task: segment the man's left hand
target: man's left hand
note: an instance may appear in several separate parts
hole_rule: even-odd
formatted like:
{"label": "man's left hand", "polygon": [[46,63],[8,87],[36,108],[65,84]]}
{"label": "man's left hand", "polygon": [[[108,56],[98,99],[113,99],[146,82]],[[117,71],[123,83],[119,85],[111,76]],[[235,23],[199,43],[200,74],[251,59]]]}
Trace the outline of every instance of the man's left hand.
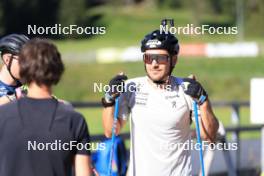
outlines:
{"label": "man's left hand", "polygon": [[206,101],[208,96],[205,90],[199,82],[193,79],[189,78],[183,78],[184,92],[188,95],[189,95],[200,105],[201,105]]}

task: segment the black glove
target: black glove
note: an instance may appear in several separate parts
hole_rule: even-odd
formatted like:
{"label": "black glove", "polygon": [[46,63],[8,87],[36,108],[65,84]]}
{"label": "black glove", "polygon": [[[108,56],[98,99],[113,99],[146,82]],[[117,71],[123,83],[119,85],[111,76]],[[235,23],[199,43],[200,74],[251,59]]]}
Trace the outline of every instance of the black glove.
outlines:
{"label": "black glove", "polygon": [[189,95],[200,105],[201,105],[206,101],[208,96],[206,92],[200,83],[194,80],[195,79],[187,78],[183,78],[184,92],[188,95]]}
{"label": "black glove", "polygon": [[115,97],[115,98],[119,96],[121,92],[122,93],[123,92],[125,84],[124,81],[128,79],[126,75],[116,75],[115,77],[110,80],[109,85],[111,88],[109,92],[108,92],[110,95]]}
{"label": "black glove", "polygon": [[115,103],[115,98],[117,98],[124,90],[125,83],[124,81],[128,79],[126,75],[122,74],[123,75],[117,75],[113,78],[110,80],[109,85],[110,89],[109,91],[105,93],[105,97],[103,98],[102,99],[102,103],[104,107],[113,106]]}

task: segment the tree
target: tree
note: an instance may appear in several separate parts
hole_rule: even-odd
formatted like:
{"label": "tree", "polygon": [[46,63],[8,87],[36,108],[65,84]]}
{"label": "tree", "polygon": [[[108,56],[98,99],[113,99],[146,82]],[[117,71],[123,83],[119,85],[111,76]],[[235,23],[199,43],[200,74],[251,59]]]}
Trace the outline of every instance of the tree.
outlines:
{"label": "tree", "polygon": [[33,24],[40,26],[48,26],[57,22],[57,13],[60,1],[54,0],[44,0],[46,1],[40,0],[3,0],[2,2],[3,20],[4,31],[2,31],[6,34],[11,33],[27,33],[27,29],[28,25]]}

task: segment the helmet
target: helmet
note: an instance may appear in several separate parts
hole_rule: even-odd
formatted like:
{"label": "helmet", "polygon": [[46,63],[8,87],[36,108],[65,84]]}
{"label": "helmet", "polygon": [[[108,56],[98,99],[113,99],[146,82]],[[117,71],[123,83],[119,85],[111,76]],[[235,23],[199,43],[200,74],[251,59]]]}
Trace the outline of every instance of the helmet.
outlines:
{"label": "helmet", "polygon": [[0,40],[0,49],[1,53],[10,53],[14,55],[18,55],[22,47],[29,39],[28,37],[22,34],[11,34],[4,37]]}
{"label": "helmet", "polygon": [[[29,39],[28,37],[22,34],[11,34],[6,36],[2,38],[1,37],[0,44],[0,50],[1,54],[8,53],[12,54],[13,55],[17,55],[19,54],[22,47]],[[7,65],[6,63],[7,69],[10,75],[17,83],[17,87],[21,85],[19,79],[14,76],[11,71],[11,67],[13,59],[11,56],[11,59],[9,63]]]}
{"label": "helmet", "polygon": [[144,38],[141,42],[141,51],[144,52],[149,49],[163,49],[167,50],[170,55],[174,55],[179,53],[179,47],[178,40],[174,35],[169,32],[157,30],[154,30],[154,31],[146,35]]}
{"label": "helmet", "polygon": [[[178,54],[179,52],[179,48],[178,39],[172,34],[168,31],[158,30],[154,30],[154,31],[146,35],[142,41],[141,42],[141,51],[144,52],[149,49],[162,49],[167,50],[170,56],[173,56]],[[164,27],[168,26],[167,25],[167,22],[170,22],[170,26],[173,27],[174,27],[174,20],[172,19],[164,19],[161,21],[161,25]],[[172,62],[172,59],[170,59],[170,68],[168,77],[169,76],[170,76],[173,70],[174,66]],[[157,80],[159,81],[154,81],[154,83],[161,84],[165,83],[164,82],[164,80]],[[145,71],[146,69],[146,64],[145,66]]]}

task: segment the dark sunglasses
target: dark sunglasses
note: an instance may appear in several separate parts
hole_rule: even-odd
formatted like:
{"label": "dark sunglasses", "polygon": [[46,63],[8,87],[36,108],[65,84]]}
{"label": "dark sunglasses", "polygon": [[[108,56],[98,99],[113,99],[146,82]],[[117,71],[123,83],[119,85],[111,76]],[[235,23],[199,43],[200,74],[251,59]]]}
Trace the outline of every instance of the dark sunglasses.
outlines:
{"label": "dark sunglasses", "polygon": [[152,64],[153,60],[154,60],[159,64],[167,64],[169,60],[169,55],[163,54],[144,54],[143,56],[143,60],[145,64]]}

